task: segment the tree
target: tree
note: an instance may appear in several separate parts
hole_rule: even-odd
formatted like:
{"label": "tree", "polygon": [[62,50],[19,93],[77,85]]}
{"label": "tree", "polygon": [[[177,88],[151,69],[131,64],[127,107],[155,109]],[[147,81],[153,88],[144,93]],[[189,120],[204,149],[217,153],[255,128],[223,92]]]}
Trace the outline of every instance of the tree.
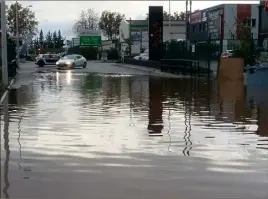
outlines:
{"label": "tree", "polygon": [[100,29],[101,29],[104,35],[108,37],[109,40],[117,39],[116,38],[119,34],[119,28],[121,21],[125,19],[125,15],[121,14],[117,12],[115,12],[103,11],[100,18],[99,24],[98,24]]}
{"label": "tree", "polygon": [[41,30],[39,34],[39,42],[40,46],[42,46],[43,48],[44,42],[44,37],[42,29]]}
{"label": "tree", "polygon": [[57,48],[62,48],[64,45],[64,40],[61,35],[61,31],[59,30],[58,29],[57,40]]}
{"label": "tree", "polygon": [[53,43],[52,36],[50,31],[49,30],[46,36],[45,45],[47,48],[52,48],[53,47]]}
{"label": "tree", "polygon": [[82,10],[80,14],[78,19],[73,26],[73,31],[78,34],[82,32],[84,30],[94,30],[98,29],[98,23],[99,19],[97,14],[93,9],[89,9],[87,10]]}
{"label": "tree", "polygon": [[52,40],[53,46],[54,48],[58,48],[58,44],[57,46],[58,42],[57,33],[55,30],[52,35]]}
{"label": "tree", "polygon": [[[186,15],[185,12],[179,12],[181,13],[175,12],[174,13],[169,15],[169,13],[165,11],[163,13],[163,20],[169,20],[169,16],[170,18],[170,20],[184,20],[186,19]],[[147,21],[148,19],[148,13],[145,15],[147,15],[146,18]]]}
{"label": "tree", "polygon": [[18,12],[18,31],[20,36],[25,37],[36,35],[37,31],[38,22],[35,17],[35,13],[32,11],[31,11],[29,7],[24,7],[20,4],[18,3],[14,3],[10,5],[7,10],[7,30],[11,35],[15,36],[16,34],[16,6],[17,4]]}

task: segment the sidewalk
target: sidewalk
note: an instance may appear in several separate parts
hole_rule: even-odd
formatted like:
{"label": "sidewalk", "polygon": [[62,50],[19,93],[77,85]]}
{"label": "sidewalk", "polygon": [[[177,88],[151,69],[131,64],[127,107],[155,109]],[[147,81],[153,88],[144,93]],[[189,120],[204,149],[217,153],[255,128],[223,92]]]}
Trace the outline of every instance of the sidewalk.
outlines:
{"label": "sidewalk", "polygon": [[175,74],[165,72],[161,72],[161,70],[159,69],[152,68],[141,66],[134,65],[121,63],[115,63],[114,65],[119,67],[123,67],[137,70],[145,71],[151,73],[153,75],[168,77],[178,78],[187,77],[189,77],[185,75]]}
{"label": "sidewalk", "polygon": [[24,85],[29,85],[35,78],[34,74],[36,71],[36,64],[35,66],[34,62],[27,62],[23,63],[20,63],[20,69],[17,69],[17,74],[15,78],[15,81],[12,87],[13,88],[18,88]]}

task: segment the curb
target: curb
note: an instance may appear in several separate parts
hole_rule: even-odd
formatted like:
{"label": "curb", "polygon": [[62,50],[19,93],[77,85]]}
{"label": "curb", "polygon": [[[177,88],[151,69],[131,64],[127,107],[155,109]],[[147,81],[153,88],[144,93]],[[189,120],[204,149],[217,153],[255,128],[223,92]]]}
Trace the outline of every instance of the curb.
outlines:
{"label": "curb", "polygon": [[157,69],[151,70],[140,68],[129,66],[126,64],[122,64],[122,65],[114,63],[115,66],[128,68],[142,71],[151,72],[158,72]]}
{"label": "curb", "polygon": [[8,86],[7,86],[5,91],[2,96],[0,100],[0,103],[1,105],[4,100],[9,91],[12,87],[13,84],[15,80],[15,76],[10,82]]}

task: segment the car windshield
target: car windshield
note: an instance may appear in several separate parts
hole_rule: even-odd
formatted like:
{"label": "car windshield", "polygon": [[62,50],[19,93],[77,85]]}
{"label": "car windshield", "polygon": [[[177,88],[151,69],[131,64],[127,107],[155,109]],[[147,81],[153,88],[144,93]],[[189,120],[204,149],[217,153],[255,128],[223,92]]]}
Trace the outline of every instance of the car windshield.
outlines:
{"label": "car windshield", "polygon": [[74,59],[75,57],[75,55],[67,55],[61,58],[62,59],[64,60],[69,59]]}

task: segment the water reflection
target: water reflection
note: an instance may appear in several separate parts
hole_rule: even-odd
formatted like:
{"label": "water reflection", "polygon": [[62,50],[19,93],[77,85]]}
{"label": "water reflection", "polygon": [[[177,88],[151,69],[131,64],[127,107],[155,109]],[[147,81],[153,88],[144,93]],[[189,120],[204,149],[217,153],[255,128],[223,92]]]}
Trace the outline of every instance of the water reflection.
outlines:
{"label": "water reflection", "polygon": [[163,103],[164,99],[163,90],[163,81],[160,80],[162,79],[150,79],[149,82],[149,101],[148,120],[149,121],[148,128],[148,132],[150,136],[162,136],[163,122],[162,116],[163,110]]}
{"label": "water reflection", "polygon": [[[197,79],[180,79],[156,78],[145,76],[118,77],[104,76],[91,74],[87,76],[80,74],[58,73],[54,74],[42,74],[45,78],[39,78],[29,87],[22,87],[10,94],[9,106],[4,113],[4,140],[5,157],[3,161],[4,167],[4,187],[3,192],[7,198],[9,192],[12,196],[21,197],[50,197],[54,194],[68,198],[88,196],[88,192],[93,193],[96,198],[127,198],[130,194],[138,198],[145,198],[144,194],[150,198],[164,198],[168,193],[175,197],[180,194],[191,197],[193,193],[201,198],[214,198],[221,196],[232,198],[247,198],[241,196],[248,196],[254,198],[260,198],[266,194],[267,177],[264,175],[267,169],[267,150],[268,142],[267,127],[268,103],[258,101],[254,98],[248,99],[243,85],[238,82],[234,83],[218,83],[207,80]],[[20,171],[29,171],[34,168],[30,179],[23,183],[18,176],[18,166]],[[59,192],[59,186],[66,187],[64,193]],[[9,189],[9,175],[12,180],[12,189]],[[11,149],[12,153],[11,165],[8,164]],[[48,187],[51,192],[47,193],[43,187]],[[105,192],[101,191],[98,187],[105,187]],[[34,187],[32,192],[28,192],[29,187]],[[8,128],[7,116],[11,120]],[[23,165],[22,163],[22,144],[23,142]],[[26,163],[30,167],[22,167]],[[11,169],[8,174],[9,165]],[[221,192],[223,185],[225,189]]]}
{"label": "water reflection", "polygon": [[3,106],[4,124],[4,132],[3,136],[4,140],[5,158],[4,165],[4,185],[3,191],[5,198],[9,198],[8,190],[10,186],[8,174],[9,172],[9,161],[10,155],[9,138],[9,120],[8,103],[8,94],[3,102]]}

